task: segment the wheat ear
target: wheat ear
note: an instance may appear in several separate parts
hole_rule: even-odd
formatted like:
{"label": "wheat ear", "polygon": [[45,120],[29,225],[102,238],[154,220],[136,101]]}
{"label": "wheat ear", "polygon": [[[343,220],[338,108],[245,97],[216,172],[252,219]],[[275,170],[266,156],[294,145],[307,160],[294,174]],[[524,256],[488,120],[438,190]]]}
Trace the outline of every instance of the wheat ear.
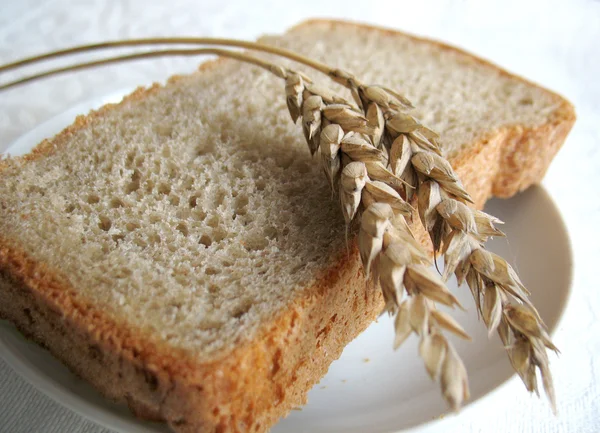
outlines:
{"label": "wheat ear", "polygon": [[[458,301],[438,276],[432,272],[428,255],[412,235],[406,220],[415,211],[398,192],[412,191],[411,181],[395,175],[390,168],[390,153],[380,145],[386,125],[383,111],[378,103],[361,104],[360,108],[325,89],[317,87],[298,74],[290,70],[286,80],[286,94],[289,111],[295,122],[300,118],[310,152],[314,154],[319,150],[323,169],[333,189],[339,183],[339,194],[343,215],[348,227],[359,213],[360,227],[358,235],[358,246],[366,277],[380,286],[385,302],[384,312],[395,315],[395,336],[394,348],[398,348],[413,332],[420,338],[419,353],[431,378],[440,381],[443,395],[453,410],[457,410],[469,396],[467,375],[464,364],[442,331],[448,331],[468,340],[468,335],[452,317],[436,308],[436,303],[452,307],[458,305]],[[367,91],[388,107],[406,105],[405,101],[385,88],[372,86]]]}
{"label": "wheat ear", "polygon": [[414,117],[403,110],[411,107],[410,102],[388,89],[363,84],[350,74],[337,70],[331,74],[334,79],[350,89],[355,100],[367,113],[373,109],[373,103],[380,109],[385,120],[385,129],[380,142],[372,143],[377,147],[386,149],[392,174],[406,180],[405,196],[409,197],[416,190],[420,220],[430,235],[435,254],[442,252],[445,265],[443,275],[444,282],[454,273],[460,285],[466,280],[472,292],[478,311],[482,316],[490,335],[497,330],[504,344],[513,367],[522,379],[529,391],[538,393],[536,368],[540,373],[544,389],[554,411],[556,411],[555,396],[546,348],[558,352],[551,340],[540,316],[528,297],[528,292],[513,269],[503,258],[486,250],[484,244],[492,236],[505,236],[495,225],[503,223],[495,217],[469,207],[464,203],[472,203],[471,198],[462,186],[450,163],[443,157],[438,144],[438,135],[423,125]]}

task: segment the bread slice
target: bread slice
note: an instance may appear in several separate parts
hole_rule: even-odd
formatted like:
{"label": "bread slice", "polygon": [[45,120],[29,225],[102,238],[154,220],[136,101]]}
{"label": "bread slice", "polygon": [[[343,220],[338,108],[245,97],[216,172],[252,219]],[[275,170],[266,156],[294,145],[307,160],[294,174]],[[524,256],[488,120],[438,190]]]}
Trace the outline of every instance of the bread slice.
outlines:
{"label": "bread slice", "polygon": [[[42,142],[28,157],[3,160],[0,172],[0,313],[110,398],[127,402],[136,415],[165,421],[177,432],[264,432],[293,407],[304,403],[308,389],[321,378],[348,342],[369,325],[383,306],[378,290],[365,285],[355,246],[346,254],[343,217],[318,164],[310,156],[298,126],[292,124],[287,113],[282,83],[267,72],[228,59],[204,63],[196,74],[171,78],[167,85],[138,90],[121,102],[77,118],[74,124],[52,139]],[[281,36],[264,38],[264,42],[283,46],[350,71],[368,83],[380,83],[403,92],[419,107],[422,121],[442,134],[444,150],[479,208],[492,195],[508,197],[540,180],[575,120],[573,107],[559,96],[452,47],[392,31],[344,22],[308,21]]]}

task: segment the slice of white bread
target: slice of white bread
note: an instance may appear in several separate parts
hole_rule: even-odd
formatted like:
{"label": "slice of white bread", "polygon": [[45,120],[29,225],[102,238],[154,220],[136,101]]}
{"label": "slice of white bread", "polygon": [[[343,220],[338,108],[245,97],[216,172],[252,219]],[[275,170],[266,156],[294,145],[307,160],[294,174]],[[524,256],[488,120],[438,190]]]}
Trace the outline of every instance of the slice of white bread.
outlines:
{"label": "slice of white bread", "polygon": [[[263,432],[293,407],[304,403],[308,391],[348,343],[379,314],[383,302],[377,289],[365,285],[355,248],[346,255],[343,217],[316,160],[312,160],[299,127],[291,122],[286,107],[282,82],[267,72],[228,59],[203,64],[197,74],[172,78],[167,85],[138,90],[122,102],[90,113],[25,157],[0,161],[0,313],[110,398],[127,402],[137,415],[167,421],[176,432]],[[349,23],[309,20],[281,36],[264,38],[264,42],[285,46],[331,65],[349,70],[367,83],[378,83],[405,93],[415,104],[424,123],[441,133],[443,148],[479,208],[492,195],[507,197],[539,181],[575,121],[574,109],[565,99],[455,48],[392,31]],[[415,228],[425,243],[423,231]]]}

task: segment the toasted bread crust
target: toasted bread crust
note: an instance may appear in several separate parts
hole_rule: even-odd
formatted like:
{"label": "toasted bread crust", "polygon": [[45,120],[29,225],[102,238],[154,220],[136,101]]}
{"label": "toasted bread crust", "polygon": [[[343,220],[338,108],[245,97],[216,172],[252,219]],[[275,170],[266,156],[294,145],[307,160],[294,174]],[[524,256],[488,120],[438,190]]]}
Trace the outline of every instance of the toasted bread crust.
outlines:
{"label": "toasted bread crust", "polygon": [[[166,421],[177,432],[223,432],[236,431],[263,432],[295,406],[305,403],[307,391],[326,373],[331,361],[339,357],[345,345],[369,325],[382,308],[382,300],[378,290],[365,284],[356,249],[352,245],[352,254],[340,253],[336,265],[324,272],[314,286],[306,288],[281,312],[262,326],[257,336],[216,359],[203,363],[182,350],[176,350],[112,317],[81,297],[65,276],[32,259],[13,240],[0,238],[0,316],[14,322],[20,331],[46,347],[76,373],[90,382],[109,398],[127,403],[138,416]],[[476,206],[480,208],[490,196],[508,197],[541,180],[551,160],[564,141],[575,120],[573,106],[563,99],[550,121],[535,128],[509,126],[494,132],[470,146],[470,152],[451,161],[466,188],[474,198]],[[114,107],[110,105],[76,119],[74,124],[52,139],[43,141],[24,161],[42,157],[65,145],[71,135]],[[351,23],[318,20],[302,23],[300,27],[326,22],[333,26],[360,26],[394,34],[399,32]],[[160,87],[156,85],[148,89],[137,89],[126,101],[141,100]],[[427,237],[420,225],[414,224],[418,239],[428,244]],[[201,65],[200,70],[218,67],[221,59]],[[461,51],[438,42],[427,41],[448,50]],[[508,75],[515,76],[480,59],[476,59]],[[0,161],[0,172],[10,162]]]}

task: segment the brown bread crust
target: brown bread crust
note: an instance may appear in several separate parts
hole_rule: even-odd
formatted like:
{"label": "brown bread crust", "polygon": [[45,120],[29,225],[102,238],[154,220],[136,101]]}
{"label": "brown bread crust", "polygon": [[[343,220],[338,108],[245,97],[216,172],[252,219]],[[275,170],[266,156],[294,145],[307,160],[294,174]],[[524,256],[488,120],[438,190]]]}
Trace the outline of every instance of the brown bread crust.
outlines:
{"label": "brown bread crust", "polygon": [[[44,346],[71,369],[111,399],[126,402],[136,415],[146,418],[164,420],[177,432],[263,432],[294,407],[305,403],[307,392],[326,372],[331,362],[339,357],[344,347],[375,319],[383,305],[379,291],[365,284],[355,245],[350,256],[341,251],[335,266],[323,272],[316,284],[303,290],[289,306],[263,325],[257,337],[239,345],[231,352],[209,362],[195,359],[182,350],[176,350],[129,326],[83,299],[65,277],[46,265],[30,258],[13,240],[0,238],[0,316],[13,322],[21,332]],[[563,100],[548,122],[535,128],[513,125],[493,132],[469,147],[469,151],[451,161],[479,209],[490,196],[508,197],[541,180],[550,162],[564,141],[575,120],[574,110],[569,101]],[[25,160],[39,158],[64,146],[73,133],[114,107],[110,104],[86,116],[79,116],[74,124],[52,139],[43,141]],[[156,85],[148,89],[139,89],[126,100],[140,100],[160,88]],[[332,26],[359,26],[395,34],[399,32],[350,23],[328,22]],[[419,224],[413,224],[417,236],[426,244],[428,239]],[[201,70],[218,67],[218,60],[201,65]],[[428,41],[448,50],[461,51],[440,43]],[[324,21],[308,21],[298,27],[307,27]],[[492,65],[503,74],[513,75]],[[6,162],[0,162],[1,171]]]}

